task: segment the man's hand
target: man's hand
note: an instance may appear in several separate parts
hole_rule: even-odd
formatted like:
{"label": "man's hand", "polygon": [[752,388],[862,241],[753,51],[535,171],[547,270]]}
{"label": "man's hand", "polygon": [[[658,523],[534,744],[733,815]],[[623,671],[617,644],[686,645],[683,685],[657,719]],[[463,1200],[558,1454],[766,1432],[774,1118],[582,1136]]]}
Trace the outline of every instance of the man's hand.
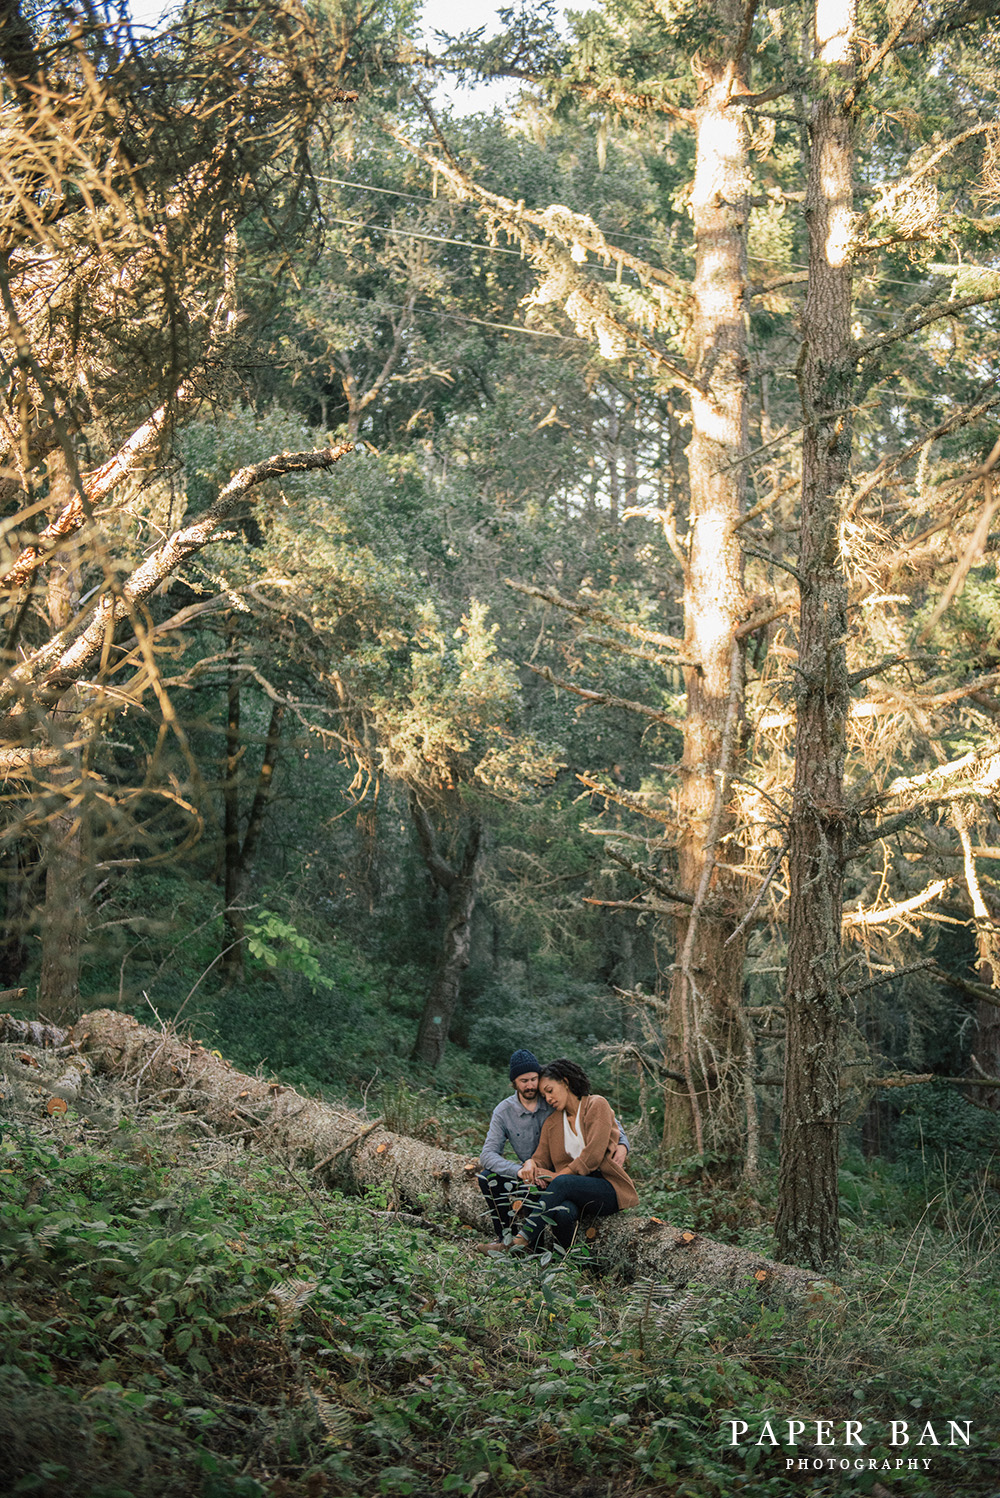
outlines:
{"label": "man's hand", "polygon": [[518,1173],[519,1178],[529,1184],[534,1184],[536,1180],[536,1175],[537,1169],[533,1159],[529,1159],[522,1166]]}
{"label": "man's hand", "polygon": [[626,1147],[620,1143],[614,1147],[611,1153],[611,1157],[614,1164],[624,1169],[628,1154]]}

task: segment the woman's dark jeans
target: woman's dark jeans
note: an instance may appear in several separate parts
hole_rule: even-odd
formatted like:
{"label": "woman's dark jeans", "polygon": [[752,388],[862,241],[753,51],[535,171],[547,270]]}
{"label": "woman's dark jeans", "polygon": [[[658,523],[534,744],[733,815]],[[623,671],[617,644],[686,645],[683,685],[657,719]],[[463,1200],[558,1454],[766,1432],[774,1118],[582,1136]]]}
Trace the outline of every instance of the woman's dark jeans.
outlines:
{"label": "woman's dark jeans", "polygon": [[613,1186],[599,1174],[587,1176],[568,1174],[558,1176],[519,1214],[516,1230],[527,1238],[529,1247],[534,1248],[547,1225],[551,1225],[557,1243],[566,1251],[572,1244],[578,1219],[585,1212],[595,1216],[610,1215],[620,1210]]}

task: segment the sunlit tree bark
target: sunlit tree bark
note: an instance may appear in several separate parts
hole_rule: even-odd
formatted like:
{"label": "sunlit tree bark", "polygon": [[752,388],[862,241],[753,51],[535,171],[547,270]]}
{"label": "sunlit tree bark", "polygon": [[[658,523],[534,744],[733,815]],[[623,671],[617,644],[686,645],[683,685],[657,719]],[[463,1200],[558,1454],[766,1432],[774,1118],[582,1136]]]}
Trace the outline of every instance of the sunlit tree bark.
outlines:
{"label": "sunlit tree bark", "polygon": [[739,875],[713,867],[718,848],[731,866],[740,860],[730,808],[718,798],[726,724],[741,663],[732,646],[746,607],[737,523],[745,507],[745,455],[747,448],[747,227],[749,212],[748,146],[745,114],[736,101],[746,90],[744,6],[727,2],[722,8],[730,45],[715,58],[698,58],[699,99],[694,114],[696,166],[691,202],[696,252],[690,362],[694,388],[691,395],[689,546],[684,587],[686,712],[679,806],[679,884],[697,900],[692,915],[676,920],[676,955],[671,997],[673,1037],[686,1079],[687,1097],[665,1109],[664,1143],[674,1146],[693,1143],[700,1152],[709,1141],[722,1154],[738,1153],[743,1135],[741,1068],[744,1050],[740,1004],[745,942],[732,937],[740,906]]}

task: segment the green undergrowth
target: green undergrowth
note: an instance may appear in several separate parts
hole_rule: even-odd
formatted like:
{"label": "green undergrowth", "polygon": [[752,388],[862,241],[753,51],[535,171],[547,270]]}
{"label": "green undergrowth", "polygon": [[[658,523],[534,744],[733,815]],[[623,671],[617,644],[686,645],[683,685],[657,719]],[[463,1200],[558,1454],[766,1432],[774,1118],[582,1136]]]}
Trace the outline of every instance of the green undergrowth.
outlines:
{"label": "green undergrowth", "polygon": [[[949,1200],[926,1205],[905,1236],[878,1225],[861,1196],[844,1210],[850,1264],[840,1293],[793,1312],[746,1292],[631,1284],[597,1273],[586,1257],[497,1264],[473,1252],[476,1235],[456,1225],[418,1227],[384,1210],[384,1202],[314,1194],[302,1173],[204,1134],[193,1121],[127,1109],[100,1131],[72,1112],[39,1128],[13,1119],[0,1146],[0,1492],[57,1498],[305,1498],[456,1494],[593,1498],[606,1494],[713,1498],[855,1491],[991,1495],[1000,1485],[988,1443],[1000,1397],[996,1229],[986,1188],[954,1187]],[[931,1449],[932,1471],[785,1474],[788,1457],[819,1459],[805,1444],[786,1451],[759,1439],[765,1420],[784,1439],[787,1419],[863,1419],[868,1435],[864,1456],[880,1463],[900,1454],[884,1441],[888,1421],[972,1420],[970,1449]],[[730,1419],[747,1422],[750,1434],[733,1445]]]}

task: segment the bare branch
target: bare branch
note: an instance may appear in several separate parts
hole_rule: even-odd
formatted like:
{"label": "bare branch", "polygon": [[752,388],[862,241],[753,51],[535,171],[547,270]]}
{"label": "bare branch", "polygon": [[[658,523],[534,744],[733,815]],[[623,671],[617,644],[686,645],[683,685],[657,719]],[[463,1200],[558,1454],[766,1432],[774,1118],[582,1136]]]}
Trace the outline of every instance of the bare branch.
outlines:
{"label": "bare branch", "polygon": [[934,1073],[920,1074],[912,1074],[897,1073],[879,1077],[870,1076],[865,1078],[865,1085],[874,1088],[898,1088],[916,1085],[921,1085],[938,1079]]}
{"label": "bare branch", "polygon": [[0,780],[32,780],[38,769],[53,766],[62,762],[64,753],[58,747],[44,746],[9,747],[0,749]]}
{"label": "bare branch", "polygon": [[662,667],[683,664],[682,658],[675,656],[669,656],[642,649],[608,637],[584,632],[577,637],[578,643],[592,644],[604,649]]}
{"label": "bare branch", "polygon": [[669,290],[676,306],[687,306],[689,287],[678,276],[609,243],[592,219],[555,204],[544,211],[533,210],[482,187],[463,170],[449,150],[429,102],[418,94],[447,157],[424,150],[387,120],[381,122],[387,133],[408,151],[445,179],[460,200],[476,201],[499,227],[520,243],[525,253],[543,270],[558,275],[579,306],[588,310],[582,322],[615,335],[639,348],[680,389],[704,399],[711,398],[692,376],[647,339],[631,321],[624,320],[603,286],[584,275],[566,253],[554,256],[552,244],[581,247],[609,264],[617,262],[633,271],[643,284],[651,281]]}
{"label": "bare branch", "polygon": [[668,886],[658,878],[656,872],[647,866],[638,864],[619,849],[607,844],[605,850],[607,856],[624,868],[636,879],[654,890],[665,898],[688,905],[694,905],[694,897]]}
{"label": "bare branch", "polygon": [[894,328],[883,334],[874,335],[857,343],[856,350],[857,359],[864,360],[942,318],[953,316],[972,307],[987,305],[1000,300],[1000,290],[985,290],[960,298],[940,300],[923,310],[915,309]]}
{"label": "bare branch", "polygon": [[[938,765],[934,769],[912,777],[897,777],[886,789],[883,797],[903,797],[917,793],[913,804],[930,805],[932,801],[949,799],[956,793],[970,795],[991,789],[1000,779],[1000,754],[980,751],[971,751],[959,759]],[[944,782],[957,781],[958,785],[944,787]],[[941,795],[936,794],[938,787],[942,787]]]}
{"label": "bare branch", "polygon": [[737,628],[733,637],[738,641],[744,639],[770,623],[795,611],[798,607],[794,601],[786,604],[769,606],[760,612],[752,615]]}
{"label": "bare branch", "polygon": [[181,410],[198,399],[192,382],[187,382],[179,388],[171,402],[164,403],[130,437],[120,450],[98,469],[83,478],[83,494],[75,493],[51,523],[41,532],[37,544],[24,549],[6,574],[0,577],[0,587],[14,588],[23,585],[60,545],[83,526],[88,518],[87,510],[102,502],[117,485],[157,450],[164,434]]}
{"label": "bare branch", "polygon": [[852,912],[844,910],[843,919],[843,926],[853,928],[857,927],[868,928],[889,923],[895,920],[904,920],[907,916],[924,907],[943,893],[954,882],[949,877],[933,881],[924,890],[908,899],[877,910]]}
{"label": "bare branch", "polygon": [[[975,405],[962,408],[899,452],[882,460],[876,468],[858,485],[853,494],[848,515],[853,516],[863,502],[882,480],[941,437],[976,421],[1000,404],[1000,395],[991,381],[989,388],[992,393]],[[965,484],[983,476],[989,467],[953,482]],[[935,529],[948,522],[940,520]],[[944,485],[942,491],[951,485]]]}
{"label": "bare branch", "polygon": [[[634,623],[620,620],[607,610],[599,606],[565,598],[554,589],[525,584],[506,578],[505,585],[522,594],[554,605],[580,617],[590,618],[646,643],[680,651],[685,651],[685,642],[680,638],[651,630]],[[685,657],[685,664],[697,664],[693,660]]]}
{"label": "bare branch", "polygon": [[633,712],[676,728],[681,726],[679,720],[672,715],[651,707],[644,703],[618,697],[610,693],[598,692],[583,688],[555,676],[549,667],[538,667],[526,662],[529,670],[555,687],[570,692],[595,705],[602,705]]}
{"label": "bare branch", "polygon": [[729,944],[733,940],[746,928],[763,900],[772,880],[788,850],[789,841],[787,835],[782,844],[773,857],[764,878],[761,888],[738,925],[727,939],[725,945]]}
{"label": "bare branch", "polygon": [[861,994],[883,985],[896,979],[916,972],[934,969],[936,965],[934,959],[924,959],[881,974],[875,978],[842,991],[843,997],[847,1000],[851,1000]]}
{"label": "bare branch", "polygon": [[744,11],[740,31],[727,63],[728,87],[732,98],[731,91],[737,76],[738,65],[745,53],[751,39],[754,21],[758,8],[758,0],[745,0]]}
{"label": "bare branch", "polygon": [[[926,697],[907,697],[898,692],[881,698],[851,702],[848,714],[849,721],[858,722],[894,713],[917,711],[939,707],[970,697],[974,697],[986,688],[1000,684],[1000,672],[993,672],[963,686]],[[756,724],[757,728],[764,731],[783,728],[795,723],[795,713],[790,710],[775,710],[763,714]],[[966,767],[974,761],[976,755],[969,755],[954,764]],[[927,777],[916,777],[911,783],[915,786]],[[893,783],[904,789],[907,783],[901,780]],[[936,776],[940,771],[933,771],[929,775]],[[888,667],[884,664],[877,669],[883,670]],[[894,794],[890,789],[884,795]]]}
{"label": "bare branch", "polygon": [[987,475],[983,480],[986,492],[986,501],[976,526],[963,554],[957,564],[945,590],[917,638],[917,643],[923,645],[929,638],[935,626],[946,611],[953,599],[961,590],[968,574],[985,545],[989,531],[989,524],[1000,503],[993,493],[991,476]]}
{"label": "bare branch", "polygon": [[623,248],[608,242],[600,229],[589,216],[576,213],[561,206],[557,209],[534,210],[483,187],[463,170],[447,145],[430,102],[416,91],[447,156],[447,160],[423,150],[387,121],[382,121],[383,127],[405,149],[446,179],[460,200],[478,202],[498,221],[510,226],[513,237],[522,241],[526,250],[539,250],[540,244],[524,240],[525,226],[530,226],[545,238],[556,237],[571,245],[578,244],[608,264],[619,261],[643,282],[652,281],[669,289],[685,304],[689,295],[687,284],[677,275],[638,257]]}
{"label": "bare branch", "polygon": [[627,808],[650,820],[662,825],[674,827],[677,818],[672,814],[648,807],[640,797],[621,788],[607,786],[584,773],[579,773],[576,778],[588,789],[609,801]]}
{"label": "bare branch", "polygon": [[[892,191],[894,196],[902,196],[915,186],[918,181],[935,167],[943,157],[967,141],[985,133],[994,133],[999,129],[996,121],[978,123],[944,142],[908,176],[893,184]],[[862,217],[859,229],[873,216],[871,212]]]}
{"label": "bare branch", "polygon": [[875,665],[850,674],[848,678],[848,686],[855,686],[868,679],[884,672],[906,661],[915,658],[904,655],[895,655]]}
{"label": "bare branch", "polygon": [[1000,990],[991,988],[982,984],[976,983],[949,972],[934,963],[933,970],[935,975],[952,986],[974,998],[987,1003],[1000,1009]]}
{"label": "bare branch", "polygon": [[752,556],[780,569],[788,573],[802,584],[802,578],[796,567],[791,563],[785,560],[745,542],[741,542],[741,548],[744,554]]}
{"label": "bare branch", "polygon": [[922,0],[910,0],[909,8],[901,13],[896,19],[882,45],[878,50],[858,72],[857,80],[845,96],[845,106],[850,107],[854,104],[861,89],[897,44],[906,26],[920,6]]}
{"label": "bare branch", "polygon": [[279,454],[238,471],[213,505],[187,528],[176,532],[149,557],[117,591],[105,594],[88,625],[74,638],[75,623],[52,638],[46,645],[10,673],[0,695],[0,704],[9,703],[43,675],[47,686],[62,689],[80,676],[100,653],[109,631],[129,617],[135,617],[136,608],[189,557],[209,544],[247,499],[251,489],[266,481],[290,473],[327,468],[354,449],[354,442],[309,452]]}

